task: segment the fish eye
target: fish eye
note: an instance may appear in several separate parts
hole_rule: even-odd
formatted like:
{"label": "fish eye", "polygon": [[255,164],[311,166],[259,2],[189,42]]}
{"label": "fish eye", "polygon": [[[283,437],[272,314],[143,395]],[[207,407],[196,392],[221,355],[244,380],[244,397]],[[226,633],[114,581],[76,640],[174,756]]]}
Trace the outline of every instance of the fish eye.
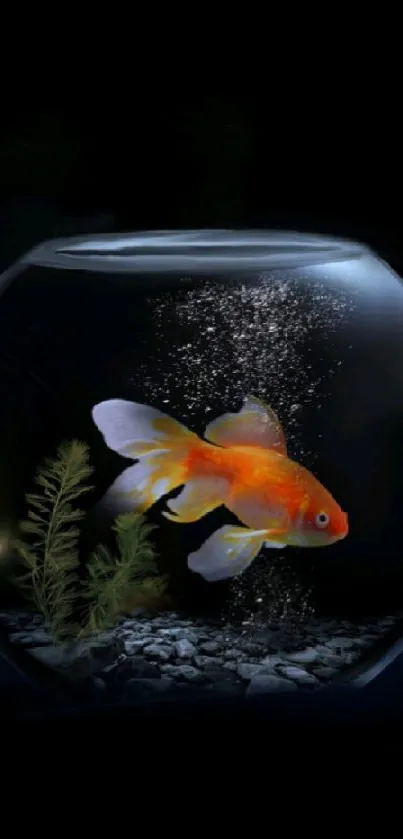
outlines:
{"label": "fish eye", "polygon": [[329,523],[329,519],[330,521],[328,514],[323,511],[321,511],[316,515],[315,522],[318,528],[326,528]]}

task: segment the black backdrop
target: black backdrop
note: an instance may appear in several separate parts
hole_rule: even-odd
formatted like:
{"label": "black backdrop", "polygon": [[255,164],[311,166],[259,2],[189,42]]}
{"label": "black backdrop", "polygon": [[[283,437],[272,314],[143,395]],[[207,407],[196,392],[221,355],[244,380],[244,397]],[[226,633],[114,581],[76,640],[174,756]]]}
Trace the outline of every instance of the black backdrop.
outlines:
{"label": "black backdrop", "polygon": [[401,250],[403,215],[401,211],[402,180],[401,153],[393,114],[367,111],[324,114],[323,106],[311,111],[304,122],[291,114],[288,120],[278,117],[274,107],[262,107],[262,98],[223,96],[188,97],[176,89],[164,97],[135,91],[135,107],[107,112],[98,106],[78,108],[19,109],[4,115],[0,140],[0,265],[5,265],[24,248],[48,236],[79,231],[180,228],[193,227],[288,227],[354,237],[369,242],[399,269],[402,259]]}

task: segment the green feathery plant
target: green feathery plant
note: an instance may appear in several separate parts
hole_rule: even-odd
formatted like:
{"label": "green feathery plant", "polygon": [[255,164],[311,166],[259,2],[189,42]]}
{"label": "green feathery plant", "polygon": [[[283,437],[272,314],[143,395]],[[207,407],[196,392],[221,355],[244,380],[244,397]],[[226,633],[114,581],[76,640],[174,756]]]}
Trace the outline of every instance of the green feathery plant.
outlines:
{"label": "green feathery plant", "polygon": [[158,575],[155,552],[149,538],[155,527],[147,523],[143,517],[135,513],[126,513],[117,517],[114,528],[116,536],[117,556],[101,544],[90,556],[88,566],[88,579],[83,582],[83,598],[89,602],[84,626],[80,634],[87,634],[108,628],[121,611],[124,604],[135,596],[139,603],[158,597],[164,593],[167,579]]}
{"label": "green feathery plant", "polygon": [[[46,460],[37,472],[35,480],[37,491],[27,495],[28,518],[20,523],[20,536],[13,542],[20,562],[12,580],[43,615],[50,633],[56,641],[72,639],[105,629],[124,611],[124,604],[133,595],[142,599],[157,597],[165,591],[166,581],[157,575],[154,550],[149,538],[152,528],[140,515],[130,513],[119,516],[115,524],[117,557],[101,544],[89,557],[86,580],[80,580],[79,524],[86,514],[74,504],[94,487],[87,484],[94,470],[89,463],[89,450],[85,443],[75,440],[60,444],[55,458]],[[76,621],[79,614],[85,614],[84,623]]]}
{"label": "green feathery plant", "polygon": [[56,640],[61,640],[72,630],[71,623],[75,610],[79,560],[78,542],[80,534],[78,524],[84,517],[83,511],[73,506],[73,502],[93,488],[87,484],[93,470],[89,463],[88,447],[77,439],[60,445],[55,458],[47,458],[37,472],[35,479],[37,491],[27,495],[28,518],[20,523],[21,536],[16,541],[15,546],[25,573],[16,573],[15,582],[43,615],[50,632]]}

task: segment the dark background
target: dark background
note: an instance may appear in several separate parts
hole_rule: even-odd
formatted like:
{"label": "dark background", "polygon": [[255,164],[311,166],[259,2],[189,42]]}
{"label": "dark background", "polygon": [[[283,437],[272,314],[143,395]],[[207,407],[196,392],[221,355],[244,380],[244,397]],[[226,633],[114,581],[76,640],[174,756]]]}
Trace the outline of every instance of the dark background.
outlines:
{"label": "dark background", "polygon": [[[324,111],[323,97],[316,106],[311,96],[309,112],[292,110],[286,117],[261,96],[209,95],[189,97],[175,87],[164,95],[135,92],[132,107],[65,107],[22,109],[4,117],[0,139],[0,267],[6,267],[21,251],[46,237],[81,232],[204,227],[280,227],[350,236],[366,241],[399,269],[402,263],[401,246],[403,217],[401,209],[402,173],[397,112],[377,102]],[[301,91],[302,104],[309,98]]]}

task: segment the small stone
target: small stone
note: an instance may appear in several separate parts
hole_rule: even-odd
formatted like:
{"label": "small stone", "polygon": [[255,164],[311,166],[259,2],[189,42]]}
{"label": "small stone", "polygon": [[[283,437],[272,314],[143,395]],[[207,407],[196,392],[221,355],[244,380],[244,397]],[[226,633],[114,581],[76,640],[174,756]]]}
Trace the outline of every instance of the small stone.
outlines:
{"label": "small stone", "polygon": [[260,664],[264,666],[266,672],[274,670],[276,666],[281,665],[285,663],[284,657],[277,654],[271,654],[266,656],[261,660]]}
{"label": "small stone", "polygon": [[130,636],[123,639],[123,647],[125,651],[128,655],[132,655],[137,653],[143,649],[145,645],[145,640],[141,639],[131,636]]}
{"label": "small stone", "polygon": [[295,666],[281,666],[280,671],[286,678],[297,682],[301,684],[307,684],[314,685],[318,683],[317,678],[303,669]]}
{"label": "small stone", "polygon": [[195,683],[204,682],[205,678],[203,674],[198,670],[194,667],[190,665],[185,664],[181,664],[181,665],[172,669],[171,674],[176,678]]}
{"label": "small stone", "polygon": [[278,691],[285,691],[289,692],[297,689],[297,685],[294,682],[273,674],[269,674],[267,675],[257,675],[251,679],[246,692],[247,697],[263,693]]}
{"label": "small stone", "polygon": [[221,651],[221,647],[217,642],[213,641],[208,641],[201,643],[199,648],[202,653],[214,655]]}
{"label": "small stone", "polygon": [[163,637],[168,639],[177,640],[175,641],[185,640],[192,644],[197,644],[199,640],[198,636],[195,632],[190,630],[185,627],[172,627],[168,628],[162,628],[158,630],[158,634]]}
{"label": "small stone", "polygon": [[263,645],[261,644],[249,642],[244,642],[242,645],[242,651],[252,658],[261,656],[265,649]]}
{"label": "small stone", "polygon": [[151,622],[147,621],[135,621],[131,620],[124,624],[124,627],[131,629],[132,632],[136,634],[148,635],[153,634],[154,628]]}
{"label": "small stone", "polygon": [[254,677],[258,675],[267,674],[267,668],[263,665],[259,664],[247,663],[239,663],[237,666],[237,672],[241,679],[246,681],[250,681]]}
{"label": "small stone", "polygon": [[10,640],[13,644],[17,644],[30,645],[30,636],[24,631],[19,630],[15,632],[10,633]]}
{"label": "small stone", "polygon": [[228,649],[223,651],[223,655],[225,659],[230,660],[236,660],[242,657],[243,654],[240,650],[236,649]]}
{"label": "small stone", "polygon": [[237,672],[237,663],[234,661],[228,661],[223,664],[223,668],[229,671]]}
{"label": "small stone", "polygon": [[231,672],[221,667],[219,668],[206,668],[204,671],[204,675],[209,682],[213,684],[214,688],[220,690],[232,689],[244,690],[241,686],[241,680],[236,676],[236,672]]}
{"label": "small stone", "polygon": [[119,666],[115,672],[115,679],[120,682],[133,678],[160,679],[160,670],[153,664],[140,657],[133,656],[125,660],[123,664]]}
{"label": "small stone", "polygon": [[234,638],[233,635],[224,634],[215,632],[212,639],[211,634],[207,637],[205,639],[207,642],[212,641],[219,644],[221,649],[222,646],[226,647],[231,647],[235,644],[235,640],[239,640],[238,638]]}
{"label": "small stone", "polygon": [[18,643],[35,646],[46,645],[51,643],[51,639],[47,631],[42,627],[36,628],[29,632],[28,633],[26,628],[23,632],[14,633],[10,636],[10,640],[14,643]]}
{"label": "small stone", "polygon": [[307,665],[312,664],[316,662],[320,659],[320,653],[316,649],[312,648],[305,648],[307,649],[287,655],[288,659],[293,662]]}
{"label": "small stone", "polygon": [[162,646],[157,644],[152,644],[145,647],[143,651],[145,655],[156,660],[164,662],[168,661],[172,655],[173,649],[167,645]]}
{"label": "small stone", "polygon": [[332,650],[343,650],[346,648],[351,647],[354,643],[354,639],[350,637],[337,636],[326,641],[326,647]]}
{"label": "small stone", "polygon": [[196,653],[196,647],[185,638],[177,641],[174,645],[177,654],[179,658],[192,658]]}
{"label": "small stone", "polygon": [[184,629],[181,634],[181,638],[185,639],[189,642],[197,646],[201,641],[206,640],[206,636],[201,636],[195,632],[188,629]]}
{"label": "small stone", "polygon": [[174,665],[170,663],[168,664],[164,664],[160,665],[160,670],[163,675],[170,678],[174,678],[176,673],[177,673],[178,668]]}
{"label": "small stone", "polygon": [[176,640],[181,636],[182,632],[181,627],[167,627],[163,626],[158,629],[158,634],[165,638]]}
{"label": "small stone", "polygon": [[194,659],[196,666],[200,668],[209,667],[219,667],[223,665],[223,659],[219,657],[207,656],[197,655]]}

